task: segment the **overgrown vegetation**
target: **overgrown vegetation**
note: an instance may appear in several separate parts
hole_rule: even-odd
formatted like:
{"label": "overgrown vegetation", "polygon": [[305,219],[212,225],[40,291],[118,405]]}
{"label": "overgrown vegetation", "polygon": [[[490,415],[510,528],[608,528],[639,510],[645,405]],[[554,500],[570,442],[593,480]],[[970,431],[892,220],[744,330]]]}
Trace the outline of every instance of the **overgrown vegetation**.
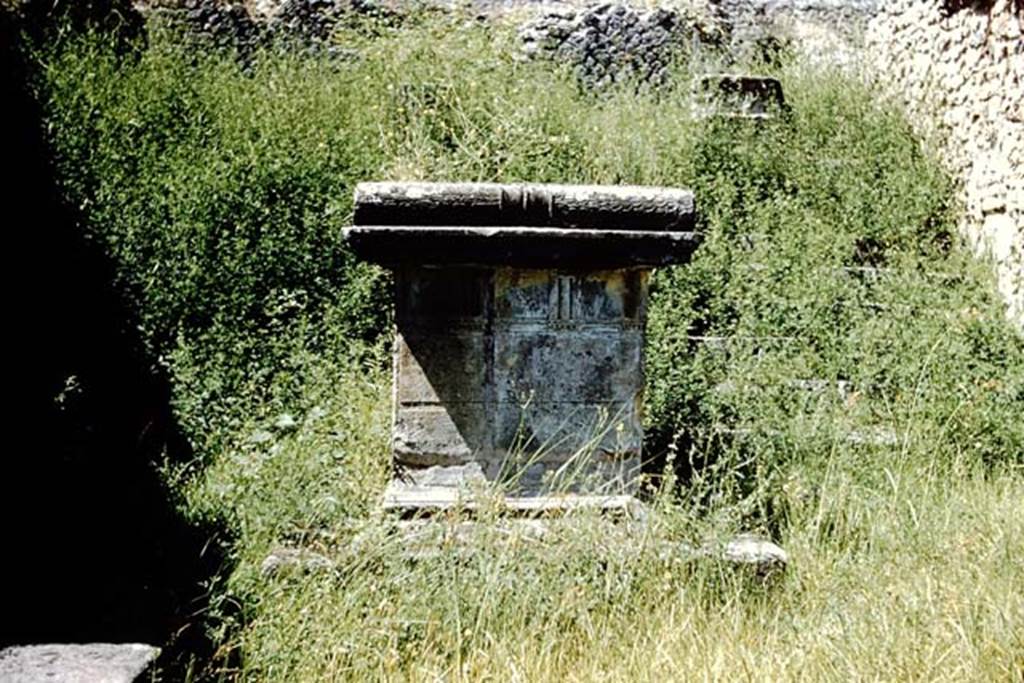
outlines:
{"label": "overgrown vegetation", "polygon": [[[1020,679],[1024,646],[1024,471],[1024,343],[1004,321],[989,273],[955,246],[950,182],[920,150],[904,120],[853,77],[786,66],[779,71],[792,113],[761,125],[690,118],[687,64],[678,66],[678,87],[651,93],[632,85],[598,95],[581,92],[569,73],[514,59],[508,29],[446,15],[391,25],[356,25],[338,38],[360,57],[333,62],[266,54],[242,68],[227,55],[193,55],[153,26],[147,47],[117,56],[99,35],[59,45],[43,55],[39,90],[64,192],[82,216],[82,228],[111,258],[152,354],[173,378],[176,409],[200,458],[164,471],[191,514],[225,517],[237,532],[236,568],[204,617],[223,647],[202,673],[272,680],[384,677],[683,679],[695,677]],[[648,351],[650,491],[662,536],[697,541],[748,529],[771,531],[793,554],[793,567],[782,583],[767,592],[714,566],[694,567],[619,546],[605,548],[589,520],[558,543],[519,548],[483,539],[471,555],[449,553],[414,565],[402,560],[372,510],[387,475],[389,286],[384,272],[356,263],[340,241],[355,181],[379,178],[657,184],[694,188],[707,240],[689,267],[661,271],[654,277]],[[280,543],[297,543],[340,558],[338,571],[267,576],[258,570],[264,555]]]}

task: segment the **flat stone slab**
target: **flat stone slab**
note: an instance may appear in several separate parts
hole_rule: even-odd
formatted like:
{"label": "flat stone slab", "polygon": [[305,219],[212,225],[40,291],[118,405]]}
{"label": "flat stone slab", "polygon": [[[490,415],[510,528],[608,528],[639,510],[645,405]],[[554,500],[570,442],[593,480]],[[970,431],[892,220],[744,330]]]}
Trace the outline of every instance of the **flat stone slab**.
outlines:
{"label": "flat stone slab", "polygon": [[790,561],[788,553],[769,539],[751,534],[744,534],[723,540],[694,544],[674,539],[659,532],[649,517],[566,514],[555,517],[502,517],[489,520],[475,520],[463,517],[419,517],[407,520],[394,520],[381,527],[369,527],[331,550],[284,547],[274,548],[262,565],[266,575],[295,573],[336,572],[344,574],[352,563],[362,563],[369,554],[381,553],[414,562],[428,561],[451,555],[467,557],[477,553],[491,553],[497,550],[527,553],[537,558],[556,562],[567,555],[581,553],[600,558],[625,557],[638,562],[709,564],[730,568],[764,579],[776,577],[784,573]]}
{"label": "flat stone slab", "polygon": [[4,683],[131,683],[139,678],[160,653],[160,649],[150,645],[135,643],[89,643],[85,644],[46,644],[13,646],[0,651],[0,680]]}
{"label": "flat stone slab", "polygon": [[385,266],[395,266],[413,261],[433,265],[494,267],[511,266],[538,268],[585,268],[594,270],[633,267],[655,267],[688,262],[701,241],[701,235],[695,232],[513,226],[496,227],[488,226],[359,225],[348,228],[342,233],[348,245],[359,258]]}
{"label": "flat stone slab", "polygon": [[632,495],[598,495],[576,494],[524,496],[507,496],[492,494],[475,495],[466,489],[450,487],[409,486],[393,481],[385,491],[382,507],[386,512],[409,513],[433,513],[460,510],[471,512],[485,508],[499,511],[512,517],[553,516],[582,511],[595,511],[600,513],[641,518],[644,513],[644,506]]}
{"label": "flat stone slab", "polygon": [[692,231],[695,223],[695,200],[692,191],[680,188],[620,185],[588,185],[415,182],[367,182],[356,185],[354,223],[358,225],[479,226],[512,226],[644,231]]}

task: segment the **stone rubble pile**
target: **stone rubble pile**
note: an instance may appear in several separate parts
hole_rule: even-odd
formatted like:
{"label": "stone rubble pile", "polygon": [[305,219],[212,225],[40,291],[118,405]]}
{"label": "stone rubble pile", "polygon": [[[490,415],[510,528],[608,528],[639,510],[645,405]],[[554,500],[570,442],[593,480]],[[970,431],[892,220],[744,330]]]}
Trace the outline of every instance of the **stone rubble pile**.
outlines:
{"label": "stone rubble pile", "polygon": [[391,13],[371,0],[290,0],[256,3],[253,13],[245,5],[217,0],[185,0],[179,7],[157,9],[157,13],[185,27],[190,34],[220,47],[237,49],[244,58],[258,47],[277,46],[332,56],[346,53],[330,43],[330,36],[335,26],[348,14],[357,14],[383,16]]}
{"label": "stone rubble pile", "polygon": [[892,0],[871,24],[867,37],[867,52],[877,74],[906,105],[912,121],[924,137],[939,145],[940,156],[960,183],[960,197],[965,209],[960,229],[979,254],[994,260],[1000,291],[1008,303],[1010,316],[1024,329],[1024,11],[1011,0],[994,0],[974,6],[962,3],[952,8],[941,0]]}
{"label": "stone rubble pile", "polygon": [[525,22],[519,30],[523,53],[529,57],[546,57],[571,63],[584,85],[599,88],[627,77],[638,77],[645,82],[662,83],[667,76],[667,67],[679,53],[708,46],[725,48],[725,61],[757,59],[772,62],[789,49],[815,61],[836,64],[855,64],[865,28],[878,9],[877,0],[705,0],[687,10],[678,5],[648,9],[623,1],[583,6],[561,5]]}
{"label": "stone rubble pile", "polygon": [[219,3],[214,0],[186,0],[181,10],[170,10],[163,12],[184,23],[190,31],[209,40],[220,47],[255,47],[260,39],[260,28],[243,5]]}
{"label": "stone rubble pile", "polygon": [[563,8],[550,11],[527,21],[519,30],[523,53],[528,57],[546,57],[570,63],[575,69],[582,84],[594,88],[601,88],[627,78],[658,84],[666,80],[669,68],[677,52],[696,43],[720,43],[720,37],[713,27],[703,22],[696,16],[680,10],[663,8],[643,9],[624,4],[605,3],[582,8]]}

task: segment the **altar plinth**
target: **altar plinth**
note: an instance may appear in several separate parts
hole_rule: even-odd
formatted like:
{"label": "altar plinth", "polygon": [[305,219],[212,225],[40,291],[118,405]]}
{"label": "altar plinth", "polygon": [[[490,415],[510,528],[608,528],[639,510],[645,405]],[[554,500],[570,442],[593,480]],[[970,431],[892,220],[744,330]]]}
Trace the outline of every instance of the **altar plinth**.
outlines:
{"label": "altar plinth", "polygon": [[356,188],[354,225],[344,235],[355,255],[394,270],[395,279],[394,403],[392,449],[395,476],[386,496],[386,507],[412,508],[444,507],[447,500],[469,498],[476,487],[498,485],[510,497],[532,497],[563,493],[621,496],[634,491],[641,461],[644,333],[648,275],[653,267],[687,262],[700,240],[694,229],[694,197],[689,190],[651,187],[416,183],[363,183]]}

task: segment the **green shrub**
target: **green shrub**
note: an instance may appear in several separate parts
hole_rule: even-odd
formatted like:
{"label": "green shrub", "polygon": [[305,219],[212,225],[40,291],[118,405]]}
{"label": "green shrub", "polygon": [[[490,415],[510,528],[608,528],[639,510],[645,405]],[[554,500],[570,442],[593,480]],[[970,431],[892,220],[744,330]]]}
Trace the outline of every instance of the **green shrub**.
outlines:
{"label": "green shrub", "polygon": [[[922,453],[942,466],[960,457],[1019,466],[1024,460],[1024,432],[1014,415],[1024,407],[1024,344],[1004,321],[988,275],[953,248],[955,219],[951,185],[933,160],[924,156],[904,120],[895,111],[875,102],[866,87],[840,78],[802,72],[794,66],[784,76],[793,115],[762,125],[714,121],[702,132],[691,156],[690,181],[696,192],[707,239],[691,266],[659,273],[652,302],[648,364],[650,422],[658,439],[650,445],[691,450],[704,466],[709,454],[726,452],[724,463],[714,470],[717,479],[750,475],[738,462],[759,463],[756,492],[764,495],[767,478],[785,477],[791,460],[805,470],[834,449],[872,450],[855,436],[890,434],[893,447]],[[722,351],[686,337],[726,336],[730,347]],[[829,389],[797,389],[792,386],[808,380],[829,383]]]}
{"label": "green shrub", "polygon": [[[153,46],[131,59],[119,59],[104,51],[100,40],[92,36],[54,57],[46,69],[49,121],[62,179],[71,202],[83,210],[86,231],[114,260],[120,289],[130,298],[152,355],[167,365],[176,382],[176,399],[190,434],[203,449],[208,438],[225,434],[225,422],[270,403],[276,409],[301,399],[303,349],[345,356],[354,340],[372,340],[384,329],[387,315],[383,273],[355,262],[340,244],[339,233],[349,214],[353,182],[376,172],[379,159],[371,145],[377,130],[369,111],[373,103],[341,73],[312,62],[284,61],[257,78],[247,77],[227,56],[212,56],[193,63],[170,41],[155,36]],[[335,87],[321,89],[314,84],[332,81]]]}

